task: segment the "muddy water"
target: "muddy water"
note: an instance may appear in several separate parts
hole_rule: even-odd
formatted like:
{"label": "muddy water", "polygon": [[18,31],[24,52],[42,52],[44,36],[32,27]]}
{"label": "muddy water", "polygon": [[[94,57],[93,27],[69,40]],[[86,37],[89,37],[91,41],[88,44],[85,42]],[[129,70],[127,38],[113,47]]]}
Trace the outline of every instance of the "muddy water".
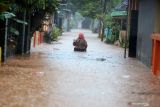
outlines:
{"label": "muddy water", "polygon": [[15,58],[9,58],[6,64],[1,66],[0,71],[0,107],[160,107],[160,83],[158,78],[156,78],[151,74],[150,69],[145,66],[141,63],[135,59],[128,58],[126,59],[123,58],[123,54],[124,50],[118,47],[110,45],[103,43],[98,39],[96,34],[93,34],[89,31],[86,30],[80,31],[85,33],[88,44],[88,48],[86,53],[73,51],[72,41],[76,38],[79,31],[77,30],[73,30],[69,33],[65,33],[61,36],[59,41],[51,44],[44,44],[32,49],[31,55],[22,57],[18,56]]}

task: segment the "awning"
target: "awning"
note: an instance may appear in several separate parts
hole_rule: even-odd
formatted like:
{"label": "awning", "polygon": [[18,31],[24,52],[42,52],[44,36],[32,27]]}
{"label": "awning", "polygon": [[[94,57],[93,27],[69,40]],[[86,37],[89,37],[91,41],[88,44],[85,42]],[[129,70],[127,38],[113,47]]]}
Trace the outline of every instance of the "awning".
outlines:
{"label": "awning", "polygon": [[111,14],[112,17],[120,17],[125,16],[126,17],[127,16],[127,12],[125,11],[113,11]]}
{"label": "awning", "polygon": [[[17,16],[15,14],[8,12],[2,12],[4,13],[0,14],[0,18],[4,20],[5,19],[11,18]],[[18,23],[27,25],[28,23],[22,20],[16,19],[18,18],[14,18],[12,19]]]}
{"label": "awning", "polygon": [[4,12],[0,14],[0,18],[2,19],[6,19],[11,18],[17,16],[15,14],[8,12]]}
{"label": "awning", "polygon": [[8,12],[3,12],[5,18],[11,18],[17,16],[15,14]]}
{"label": "awning", "polygon": [[28,23],[22,20],[21,20],[14,18],[15,19],[12,19],[18,23],[27,25]]}

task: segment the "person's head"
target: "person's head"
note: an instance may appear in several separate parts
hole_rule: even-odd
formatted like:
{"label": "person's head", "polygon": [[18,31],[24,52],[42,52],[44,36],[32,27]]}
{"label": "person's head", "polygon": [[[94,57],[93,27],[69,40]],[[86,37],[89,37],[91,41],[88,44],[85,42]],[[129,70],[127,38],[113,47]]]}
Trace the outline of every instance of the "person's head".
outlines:
{"label": "person's head", "polygon": [[84,39],[84,34],[83,33],[79,33],[79,37],[77,38],[81,39]]}

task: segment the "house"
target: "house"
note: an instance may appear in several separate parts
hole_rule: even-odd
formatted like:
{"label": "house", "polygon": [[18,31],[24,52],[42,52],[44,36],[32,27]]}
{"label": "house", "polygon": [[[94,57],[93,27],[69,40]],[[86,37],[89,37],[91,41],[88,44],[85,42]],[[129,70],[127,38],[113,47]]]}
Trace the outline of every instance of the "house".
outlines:
{"label": "house", "polygon": [[124,1],[115,7],[115,8],[111,13],[111,15],[112,19],[113,19],[118,22],[119,22],[121,26],[121,30],[126,30],[127,15],[127,12],[128,0],[122,0]]}
{"label": "house", "polygon": [[151,35],[153,32],[158,33],[160,32],[160,20],[159,22],[160,16],[160,1],[158,0],[129,0],[128,11],[128,25],[129,43],[129,57],[134,57],[138,58],[141,62],[150,67],[151,66],[152,52],[152,44]]}

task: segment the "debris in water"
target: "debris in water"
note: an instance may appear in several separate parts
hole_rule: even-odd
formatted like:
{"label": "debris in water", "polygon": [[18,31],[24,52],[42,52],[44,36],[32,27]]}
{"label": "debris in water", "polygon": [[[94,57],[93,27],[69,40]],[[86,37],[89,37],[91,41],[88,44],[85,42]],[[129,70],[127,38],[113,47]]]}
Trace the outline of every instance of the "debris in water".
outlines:
{"label": "debris in water", "polygon": [[123,75],[122,77],[126,79],[130,78],[130,75]]}
{"label": "debris in water", "polygon": [[96,58],[97,61],[105,61],[107,59],[103,58]]}
{"label": "debris in water", "polygon": [[55,48],[52,49],[55,50],[59,50],[61,49]]}
{"label": "debris in water", "polygon": [[35,72],[35,75],[38,77],[43,77],[45,73],[43,72]]}
{"label": "debris in water", "polygon": [[147,103],[138,103],[128,102],[128,106],[129,105],[141,106],[148,107],[150,105]]}

